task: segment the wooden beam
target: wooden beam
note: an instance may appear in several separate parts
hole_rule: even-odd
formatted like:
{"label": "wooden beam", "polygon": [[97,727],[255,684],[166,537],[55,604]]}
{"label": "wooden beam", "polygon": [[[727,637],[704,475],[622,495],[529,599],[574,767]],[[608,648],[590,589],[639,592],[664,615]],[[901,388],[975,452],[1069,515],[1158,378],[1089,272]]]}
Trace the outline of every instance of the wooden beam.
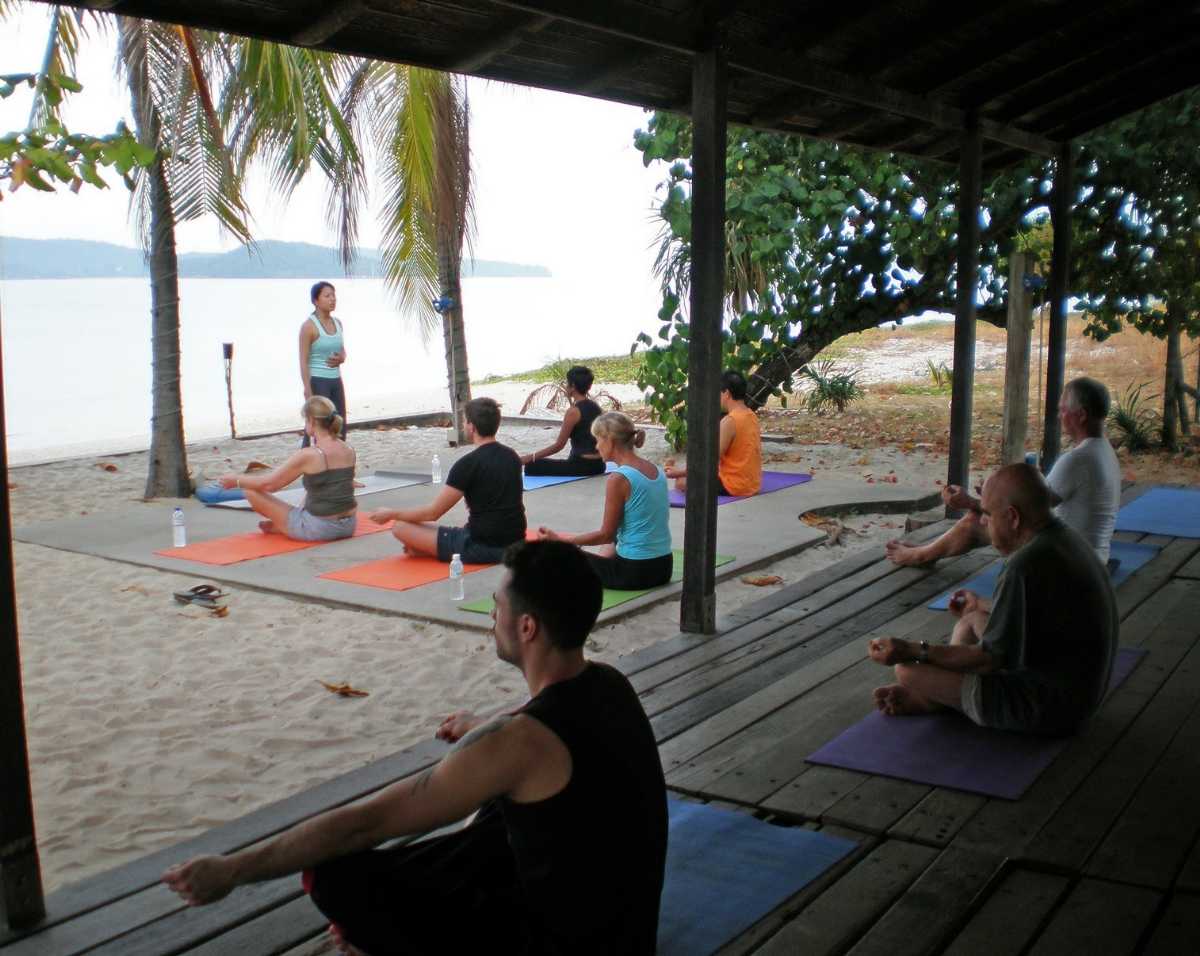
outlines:
{"label": "wooden beam", "polygon": [[819,127],[823,121],[820,117],[812,115],[812,110],[805,108],[811,106],[811,97],[790,87],[785,93],[762,100],[752,107],[752,123],[757,126],[771,127],[786,123],[803,126]]}
{"label": "wooden beam", "polygon": [[337,0],[327,5],[323,12],[290,36],[292,44],[303,47],[317,46],[327,41],[348,26],[368,9],[365,0]]}
{"label": "wooden beam", "polygon": [[1073,138],[1112,121],[1149,106],[1159,101],[1196,86],[1196,75],[1182,71],[1152,78],[1133,87],[1126,87],[1130,91],[1124,96],[1115,96],[1093,110],[1085,110],[1078,113],[1068,122],[1056,127],[1064,140]]}
{"label": "wooden beam", "polygon": [[1001,464],[1017,463],[1024,459],[1028,422],[1029,378],[1032,322],[1031,298],[1024,282],[1029,257],[1023,252],[1014,251],[1009,256],[1008,305],[1006,324],[1007,342],[1006,350]]}
{"label": "wooden beam", "polygon": [[[39,922],[46,916],[33,812],[21,676],[12,545],[12,526],[8,484],[5,480],[0,490],[0,910],[11,929],[26,928]],[[0,477],[8,477],[2,374],[0,375]]]}
{"label": "wooden beam", "polygon": [[525,37],[539,32],[555,21],[552,17],[523,14],[509,15],[486,36],[458,52],[446,62],[445,71],[457,73],[474,73],[497,57],[519,45]]}
{"label": "wooden beam", "polygon": [[725,260],[726,67],[723,50],[716,44],[709,51],[697,54],[694,61],[692,109],[693,131],[692,222],[690,280],[690,344],[688,362],[688,475],[685,504],[684,567],[679,627],[685,632],[712,634],[716,628],[715,581],[717,468],[720,409],[719,388],[721,366]]}
{"label": "wooden beam", "polygon": [[1047,474],[1057,459],[1060,449],[1060,428],[1058,406],[1064,384],[1066,345],[1068,280],[1070,269],[1070,209],[1074,199],[1074,178],[1072,145],[1069,141],[1064,143],[1058,159],[1051,201],[1053,240],[1050,285],[1050,317],[1047,350],[1043,445],[1041,460],[1042,471]]}
{"label": "wooden beam", "polygon": [[969,480],[975,350],[976,296],[979,262],[982,139],[980,129],[973,115],[969,115],[963,129],[959,169],[957,269],[956,276],[956,304],[948,470],[947,483],[966,487]]}
{"label": "wooden beam", "polygon": [[[965,122],[965,111],[931,99],[916,96],[808,61],[781,56],[778,50],[756,44],[744,42],[729,46],[728,68],[822,93],[834,99],[866,106],[951,129],[961,129]],[[673,19],[645,8],[596,0],[492,0],[499,6],[552,16],[601,32],[688,54],[699,52],[703,43],[703,31],[682,30]],[[983,137],[1041,155],[1054,156],[1058,145],[1046,137],[990,120],[978,121]]]}

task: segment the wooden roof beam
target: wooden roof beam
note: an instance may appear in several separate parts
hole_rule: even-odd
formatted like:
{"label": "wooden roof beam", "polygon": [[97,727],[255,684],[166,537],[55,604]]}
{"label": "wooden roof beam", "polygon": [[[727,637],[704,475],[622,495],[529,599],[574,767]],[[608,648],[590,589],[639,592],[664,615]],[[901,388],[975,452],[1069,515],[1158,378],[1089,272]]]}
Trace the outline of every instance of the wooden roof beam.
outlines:
{"label": "wooden roof beam", "polygon": [[324,43],[347,27],[368,9],[365,0],[337,0],[327,5],[323,12],[303,27],[292,34],[290,38],[292,44],[303,47],[313,47]]}
{"label": "wooden roof beam", "polygon": [[469,46],[446,63],[445,68],[448,72],[469,73],[477,71],[499,56],[518,46],[527,36],[536,34],[555,21],[551,17],[516,13],[504,18],[503,22],[473,45]]}
{"label": "wooden roof beam", "polygon": [[1195,65],[1197,54],[1193,53],[1190,57],[1182,58],[1177,69],[1164,72],[1162,63],[1153,65],[1136,78],[1124,77],[1118,82],[1105,85],[1093,99],[1098,105],[1091,110],[1067,109],[1058,111],[1054,116],[1045,118],[1048,128],[1061,129],[1063,140],[1077,136],[1197,85],[1199,79]]}
{"label": "wooden roof beam", "polygon": [[[734,43],[729,45],[729,67],[824,94],[836,99],[873,108],[957,131],[964,127],[966,114],[963,110],[857,78],[821,65],[780,56],[777,52],[756,44]],[[596,0],[493,0],[497,5],[558,18],[591,29],[691,55],[704,49],[704,37],[697,31],[680,30],[675,21],[645,8]],[[988,120],[980,120],[980,131],[985,138],[1040,154],[1055,156],[1058,144],[1042,136]]]}
{"label": "wooden roof beam", "polygon": [[[823,122],[821,118],[811,115],[800,115],[799,98],[795,89],[789,89],[787,92],[760,102],[752,108],[752,125],[770,127],[783,123],[791,122],[806,126],[819,126]],[[805,111],[810,114],[811,110]]]}

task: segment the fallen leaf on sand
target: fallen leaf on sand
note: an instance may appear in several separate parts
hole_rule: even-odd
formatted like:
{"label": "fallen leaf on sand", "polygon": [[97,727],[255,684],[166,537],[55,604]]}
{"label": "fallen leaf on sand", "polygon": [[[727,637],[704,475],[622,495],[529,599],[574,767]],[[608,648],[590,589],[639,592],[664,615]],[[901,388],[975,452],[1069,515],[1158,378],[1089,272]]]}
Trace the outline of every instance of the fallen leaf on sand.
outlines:
{"label": "fallen leaf on sand", "polygon": [[246,473],[257,470],[269,470],[271,466],[257,460],[250,460],[244,469]]}
{"label": "fallen leaf on sand", "polygon": [[110,473],[118,471],[118,466],[109,462],[96,462],[96,467]]}
{"label": "fallen leaf on sand", "polygon": [[333,684],[320,680],[318,680],[327,691],[345,697],[365,697],[369,695],[369,692],[356,689],[347,683]]}
{"label": "fallen leaf on sand", "polygon": [[758,587],[764,587],[782,584],[784,579],[777,575],[765,575],[763,576],[745,576],[740,579],[742,583]]}
{"label": "fallen leaf on sand", "polygon": [[149,596],[150,592],[143,586],[136,584],[130,585],[120,589],[121,592],[134,592]]}
{"label": "fallen leaf on sand", "polygon": [[229,608],[223,605],[211,609],[211,616],[223,618],[229,615]]}

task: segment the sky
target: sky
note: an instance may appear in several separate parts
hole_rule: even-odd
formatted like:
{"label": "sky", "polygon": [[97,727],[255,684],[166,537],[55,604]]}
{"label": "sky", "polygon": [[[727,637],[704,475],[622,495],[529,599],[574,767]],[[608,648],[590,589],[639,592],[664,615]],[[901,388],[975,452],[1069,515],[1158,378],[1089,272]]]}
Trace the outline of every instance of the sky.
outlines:
{"label": "sky", "polygon": [[[649,284],[658,228],[651,216],[655,189],[666,170],[645,169],[631,137],[649,118],[645,110],[592,99],[471,79],[467,88],[472,113],[471,136],[476,185],[476,257],[545,265],[557,274],[620,272],[626,275],[644,275]],[[91,239],[134,245],[136,241],[128,220],[127,193],[118,177],[108,176],[114,187],[103,191],[85,187],[76,196],[63,189],[51,195],[25,188],[4,195],[0,207],[0,236]],[[100,35],[85,40],[76,76],[85,88],[69,99],[63,116],[72,131],[106,134],[131,113],[127,95],[112,73],[114,38]],[[248,190],[255,239],[283,239],[334,245],[334,236],[324,221],[324,191],[318,177],[310,176],[284,204],[271,195],[264,178],[254,177]],[[35,72],[40,68],[50,8],[30,2],[27,10],[0,26],[0,73]],[[234,247],[211,220],[180,224],[176,236],[180,252],[211,251]],[[24,128],[31,99],[20,88],[10,99],[0,101],[0,131]],[[361,245],[376,247],[379,237],[373,209],[361,219]]]}

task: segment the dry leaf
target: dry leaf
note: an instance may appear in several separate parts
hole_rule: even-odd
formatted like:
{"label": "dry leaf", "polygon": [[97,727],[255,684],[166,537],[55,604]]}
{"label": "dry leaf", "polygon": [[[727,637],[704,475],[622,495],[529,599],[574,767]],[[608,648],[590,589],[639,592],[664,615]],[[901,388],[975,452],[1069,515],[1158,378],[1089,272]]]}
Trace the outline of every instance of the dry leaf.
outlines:
{"label": "dry leaf", "polygon": [[365,697],[370,694],[366,691],[360,690],[353,688],[349,683],[333,684],[321,680],[317,680],[325,689],[340,696],[347,697]]}
{"label": "dry leaf", "polygon": [[229,610],[227,606],[222,605],[211,609],[211,616],[222,618],[228,616]]}
{"label": "dry leaf", "polygon": [[118,466],[109,462],[96,462],[96,467],[110,473],[118,471]]}
{"label": "dry leaf", "polygon": [[784,579],[777,575],[765,575],[763,576],[745,576],[740,579],[742,583],[758,587],[764,587],[782,584]]}
{"label": "dry leaf", "polygon": [[269,470],[271,466],[257,460],[252,460],[246,464],[244,471],[247,473],[257,470]]}
{"label": "dry leaf", "polygon": [[149,596],[150,592],[144,587],[137,584],[133,584],[120,589],[121,592],[135,592],[144,595]]}

